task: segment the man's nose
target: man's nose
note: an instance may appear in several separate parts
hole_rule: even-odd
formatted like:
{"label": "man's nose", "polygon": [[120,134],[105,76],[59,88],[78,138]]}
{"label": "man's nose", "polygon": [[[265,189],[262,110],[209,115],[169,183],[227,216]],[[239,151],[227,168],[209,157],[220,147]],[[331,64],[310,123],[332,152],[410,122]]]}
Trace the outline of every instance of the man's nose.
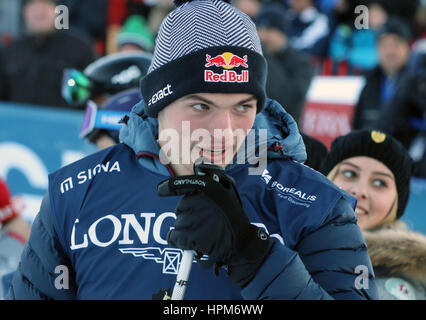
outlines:
{"label": "man's nose", "polygon": [[211,122],[210,125],[210,131],[213,135],[216,141],[217,140],[226,140],[233,136],[233,127],[232,116],[230,112],[228,111],[221,111],[217,113],[217,114]]}

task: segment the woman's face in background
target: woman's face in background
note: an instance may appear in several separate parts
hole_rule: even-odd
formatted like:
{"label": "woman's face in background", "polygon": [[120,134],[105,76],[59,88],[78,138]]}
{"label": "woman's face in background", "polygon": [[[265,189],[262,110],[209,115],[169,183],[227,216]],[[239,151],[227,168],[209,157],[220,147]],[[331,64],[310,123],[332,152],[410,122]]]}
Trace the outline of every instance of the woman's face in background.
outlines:
{"label": "woman's face in background", "polygon": [[397,190],[394,176],[390,169],[381,162],[369,157],[360,156],[346,159],[341,162],[337,165],[337,171],[333,180],[335,184],[353,196],[357,198],[357,206],[355,212],[358,219],[358,224],[361,229],[365,230],[373,228],[383,223],[394,220],[396,216],[397,200]]}

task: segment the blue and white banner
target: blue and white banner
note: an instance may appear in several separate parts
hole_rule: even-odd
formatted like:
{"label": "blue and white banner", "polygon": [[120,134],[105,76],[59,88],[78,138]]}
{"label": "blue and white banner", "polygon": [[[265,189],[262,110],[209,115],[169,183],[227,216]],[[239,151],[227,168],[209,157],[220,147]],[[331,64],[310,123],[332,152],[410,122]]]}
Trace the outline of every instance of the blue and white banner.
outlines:
{"label": "blue and white banner", "polygon": [[63,166],[79,159],[97,150],[95,146],[79,138],[80,131],[84,121],[84,111],[76,110],[65,110],[54,108],[45,108],[37,106],[16,104],[0,102],[0,176],[7,181],[13,195],[22,195],[26,205],[24,217],[31,221],[38,212],[41,200],[48,188],[48,173],[52,172]]}

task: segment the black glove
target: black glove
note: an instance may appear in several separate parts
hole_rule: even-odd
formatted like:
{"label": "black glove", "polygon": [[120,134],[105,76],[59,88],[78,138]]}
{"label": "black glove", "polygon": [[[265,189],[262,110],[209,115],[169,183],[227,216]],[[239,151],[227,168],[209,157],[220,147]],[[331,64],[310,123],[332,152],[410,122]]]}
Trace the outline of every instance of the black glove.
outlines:
{"label": "black glove", "polygon": [[233,179],[223,173],[223,170],[218,170],[212,175],[191,175],[172,178],[162,182],[158,187],[158,195],[163,196],[185,195],[177,205],[175,228],[170,231],[167,238],[169,244],[184,250],[194,250],[208,255],[210,261],[218,265],[226,265],[228,269],[228,274],[233,282],[243,287],[253,278],[269,252],[273,242],[265,231],[251,224],[242,208],[242,204]]}

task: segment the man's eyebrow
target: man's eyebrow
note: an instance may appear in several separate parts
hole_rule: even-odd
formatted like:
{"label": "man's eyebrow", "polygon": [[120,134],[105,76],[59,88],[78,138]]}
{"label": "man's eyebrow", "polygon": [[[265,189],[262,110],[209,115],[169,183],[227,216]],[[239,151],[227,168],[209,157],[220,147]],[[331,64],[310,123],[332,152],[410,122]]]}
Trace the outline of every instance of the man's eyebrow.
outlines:
{"label": "man's eyebrow", "polygon": [[242,105],[253,100],[256,100],[256,97],[253,95],[249,97],[238,102],[237,105]]}
{"label": "man's eyebrow", "polygon": [[214,104],[214,102],[206,98],[205,98],[202,96],[196,94],[192,94],[187,96],[186,96],[182,99],[185,100],[199,100],[204,102],[208,104]]}
{"label": "man's eyebrow", "polygon": [[[202,96],[195,94],[191,94],[187,96],[182,100],[191,100],[189,99],[197,100],[201,101],[207,103],[205,104],[215,105],[215,102],[208,99]],[[256,99],[257,98],[253,95],[236,103],[235,105],[239,106]]]}

